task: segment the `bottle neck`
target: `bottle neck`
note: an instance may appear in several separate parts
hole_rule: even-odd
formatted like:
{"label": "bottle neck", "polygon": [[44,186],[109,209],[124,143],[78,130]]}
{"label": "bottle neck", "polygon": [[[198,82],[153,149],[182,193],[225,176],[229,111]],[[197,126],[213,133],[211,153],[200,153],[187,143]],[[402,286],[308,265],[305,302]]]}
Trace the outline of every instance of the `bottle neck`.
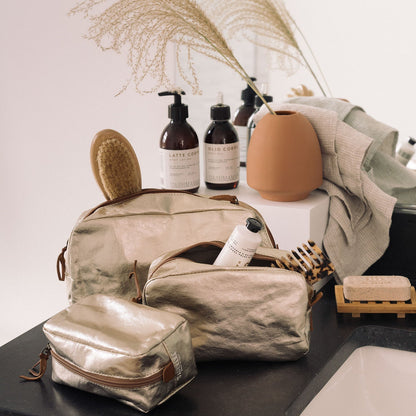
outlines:
{"label": "bottle neck", "polygon": [[188,124],[186,119],[171,119],[169,124]]}

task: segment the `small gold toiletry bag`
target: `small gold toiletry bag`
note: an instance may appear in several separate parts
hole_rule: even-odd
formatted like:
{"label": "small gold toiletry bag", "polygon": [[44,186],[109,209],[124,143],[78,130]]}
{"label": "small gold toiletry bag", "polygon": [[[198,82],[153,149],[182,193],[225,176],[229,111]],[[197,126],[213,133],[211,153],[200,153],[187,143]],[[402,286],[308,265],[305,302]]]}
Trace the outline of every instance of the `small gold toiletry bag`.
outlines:
{"label": "small gold toiletry bag", "polygon": [[226,241],[236,225],[245,223],[247,217],[254,217],[262,223],[263,228],[259,233],[262,238],[261,246],[276,247],[273,238],[260,214],[252,207],[239,201],[235,196],[221,195],[210,198],[183,191],[146,189],[134,195],[105,202],[97,207],[83,214],[73,229],[67,244],[58,258],[58,276],[60,280],[66,280],[69,303],[74,303],[87,296],[98,293],[121,297],[129,300],[137,294],[135,282],[128,276],[133,272],[137,273],[140,289],[145,284],[151,262],[165,252],[203,241],[217,240]]}
{"label": "small gold toiletry bag", "polygon": [[188,325],[184,318],[177,315],[125,300],[103,295],[92,295],[60,312],[45,323],[44,332],[50,343],[49,351],[52,358],[52,378],[55,382],[68,385],[82,390],[116,399],[143,412],[147,412],[167,399],[191,381],[196,376],[196,367]]}
{"label": "small gold toiletry bag", "polygon": [[300,273],[273,267],[275,259],[283,256],[287,251],[260,247],[250,263],[247,267],[234,267],[214,266],[213,263],[225,243],[219,242],[209,242],[195,245],[168,253],[155,260],[150,267],[148,280],[143,291],[143,303],[158,309],[178,314],[186,318],[189,323],[196,360],[201,361],[224,359],[234,359],[276,361],[297,360],[309,351],[310,335],[310,316],[313,291],[311,286]]}

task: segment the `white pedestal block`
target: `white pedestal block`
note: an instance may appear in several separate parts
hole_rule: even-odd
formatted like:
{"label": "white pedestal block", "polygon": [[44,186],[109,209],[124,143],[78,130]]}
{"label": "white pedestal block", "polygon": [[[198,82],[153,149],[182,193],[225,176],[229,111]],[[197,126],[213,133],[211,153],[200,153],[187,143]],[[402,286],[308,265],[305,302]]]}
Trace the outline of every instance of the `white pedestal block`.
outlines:
{"label": "white pedestal block", "polygon": [[315,241],[318,246],[322,248],[322,242],[328,219],[329,197],[325,192],[318,190],[314,191],[305,199],[301,201],[289,202],[280,202],[270,201],[262,198],[258,192],[248,186],[245,180],[245,169],[241,168],[241,179],[237,189],[221,191],[207,189],[201,180],[200,194],[211,195],[225,194],[236,195],[238,199],[254,207],[262,215],[269,227],[280,249],[294,249],[300,245],[307,242],[308,239]]}

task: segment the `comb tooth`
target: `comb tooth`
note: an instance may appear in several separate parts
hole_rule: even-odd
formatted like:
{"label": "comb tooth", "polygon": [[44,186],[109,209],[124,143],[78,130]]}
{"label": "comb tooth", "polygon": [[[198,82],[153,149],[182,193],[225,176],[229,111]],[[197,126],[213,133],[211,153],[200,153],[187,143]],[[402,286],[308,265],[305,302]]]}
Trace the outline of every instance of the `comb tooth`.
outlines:
{"label": "comb tooth", "polygon": [[305,249],[309,256],[312,260],[314,263],[319,265],[322,261],[310,247],[305,244],[303,244],[303,248]]}
{"label": "comb tooth", "polygon": [[303,262],[303,260],[298,253],[299,252],[294,251],[296,250],[291,250],[291,251],[294,256],[299,262]]}
{"label": "comb tooth", "polygon": [[310,240],[308,240],[309,245],[310,245],[313,250],[318,256],[322,261],[328,260],[327,259],[327,257],[322,251],[316,244],[314,241]]}
{"label": "comb tooth", "polygon": [[286,269],[290,270],[294,270],[294,268],[288,259],[287,259],[283,257],[279,260],[285,265]]}
{"label": "comb tooth", "polygon": [[305,267],[312,268],[315,266],[313,262],[310,258],[303,250],[301,247],[296,248],[304,260],[308,263]]}
{"label": "comb tooth", "polygon": [[290,253],[286,255],[286,258],[291,262],[295,264],[297,264],[297,263],[294,257],[290,254]]}
{"label": "comb tooth", "polygon": [[326,266],[330,268],[331,271],[334,271],[335,269],[334,265],[332,263],[329,258],[325,254],[316,244],[314,241],[310,240],[308,240],[308,241],[309,244],[312,248],[322,260]]}
{"label": "comb tooth", "polygon": [[275,259],[275,262],[279,268],[284,269],[286,269],[285,265],[278,259]]}
{"label": "comb tooth", "polygon": [[305,263],[302,258],[296,251],[293,250],[291,251],[300,266],[301,267],[306,270],[307,269],[307,265]]}
{"label": "comb tooth", "polygon": [[304,271],[303,269],[296,260],[291,254],[288,254],[287,257],[289,260],[293,268],[293,270],[302,273]]}
{"label": "comb tooth", "polygon": [[295,271],[299,273],[304,274],[305,271],[293,257],[289,254],[284,258],[289,264],[290,270]]}

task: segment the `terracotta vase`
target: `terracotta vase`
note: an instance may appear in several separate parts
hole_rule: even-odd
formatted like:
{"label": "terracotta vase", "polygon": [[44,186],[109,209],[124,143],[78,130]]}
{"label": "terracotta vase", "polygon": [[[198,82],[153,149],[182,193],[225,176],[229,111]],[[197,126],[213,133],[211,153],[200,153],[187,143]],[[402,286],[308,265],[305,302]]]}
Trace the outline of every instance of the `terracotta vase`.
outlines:
{"label": "terracotta vase", "polygon": [[306,117],[299,113],[288,111],[278,111],[275,115],[267,114],[257,124],[251,137],[247,154],[247,182],[250,187],[258,191],[263,198],[276,201],[295,201],[305,199],[311,191],[319,187],[322,183],[322,157],[318,138],[312,126]]}

